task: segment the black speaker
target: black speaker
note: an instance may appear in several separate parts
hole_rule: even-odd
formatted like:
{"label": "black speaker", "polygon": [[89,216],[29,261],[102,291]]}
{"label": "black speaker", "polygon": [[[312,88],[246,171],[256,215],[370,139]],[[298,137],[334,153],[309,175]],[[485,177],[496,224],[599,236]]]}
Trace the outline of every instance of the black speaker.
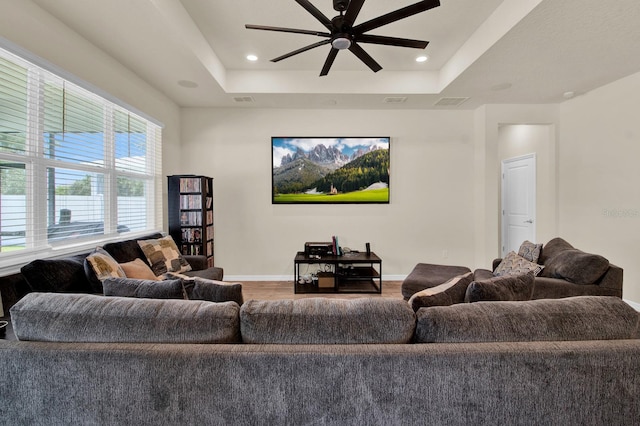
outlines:
{"label": "black speaker", "polygon": [[369,255],[371,254],[370,244],[368,241],[366,244],[366,254]]}

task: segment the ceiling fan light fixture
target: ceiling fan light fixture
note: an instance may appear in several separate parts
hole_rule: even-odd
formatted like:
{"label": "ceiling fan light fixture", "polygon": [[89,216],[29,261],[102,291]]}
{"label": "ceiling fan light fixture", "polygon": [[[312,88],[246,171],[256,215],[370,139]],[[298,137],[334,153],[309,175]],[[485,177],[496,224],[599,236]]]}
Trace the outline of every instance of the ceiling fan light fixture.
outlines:
{"label": "ceiling fan light fixture", "polygon": [[347,34],[339,34],[334,38],[332,39],[331,43],[333,48],[340,50],[344,50],[349,48],[350,47],[352,42],[351,41],[350,36]]}
{"label": "ceiling fan light fixture", "polygon": [[425,49],[429,43],[428,41],[370,34],[367,33],[378,28],[440,6],[440,0],[423,0],[358,24],[354,24],[366,0],[333,0],[334,9],[340,14],[330,19],[308,0],[294,0],[318,21],[329,32],[312,30],[282,27],[276,27],[246,24],[244,28],[251,29],[299,34],[312,35],[325,38],[324,40],[308,45],[270,60],[276,62],[330,43],[332,47],[328,53],[319,76],[327,76],[337,55],[341,50],[348,50],[375,73],[383,68],[362,48],[361,43],[376,44],[390,46]]}

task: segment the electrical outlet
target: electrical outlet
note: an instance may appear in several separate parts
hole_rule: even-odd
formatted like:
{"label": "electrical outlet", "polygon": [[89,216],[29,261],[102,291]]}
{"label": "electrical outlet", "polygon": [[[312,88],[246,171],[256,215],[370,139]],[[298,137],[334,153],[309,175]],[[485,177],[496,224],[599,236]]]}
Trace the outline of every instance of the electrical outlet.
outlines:
{"label": "electrical outlet", "polygon": [[442,252],[442,258],[444,259],[448,258],[448,251],[447,249],[443,249]]}

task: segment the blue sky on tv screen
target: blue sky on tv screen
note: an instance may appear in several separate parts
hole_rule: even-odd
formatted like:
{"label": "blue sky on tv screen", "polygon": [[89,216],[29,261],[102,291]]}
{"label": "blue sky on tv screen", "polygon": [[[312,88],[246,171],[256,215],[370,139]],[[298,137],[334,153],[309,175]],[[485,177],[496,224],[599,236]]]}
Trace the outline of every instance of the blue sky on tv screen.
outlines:
{"label": "blue sky on tv screen", "polygon": [[322,144],[328,147],[337,147],[345,155],[350,156],[356,151],[360,149],[367,149],[373,146],[377,146],[383,149],[389,149],[389,137],[347,137],[343,138],[331,137],[320,137],[316,138],[310,137],[272,137],[273,161],[273,167],[279,167],[281,164],[281,159],[288,154],[293,155],[299,147],[303,152],[309,152],[317,145]]}

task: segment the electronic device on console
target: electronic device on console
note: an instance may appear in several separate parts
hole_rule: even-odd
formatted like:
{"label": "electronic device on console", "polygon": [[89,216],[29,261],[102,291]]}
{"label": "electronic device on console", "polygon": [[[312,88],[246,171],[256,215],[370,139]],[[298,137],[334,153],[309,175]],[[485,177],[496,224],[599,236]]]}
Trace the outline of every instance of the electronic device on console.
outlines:
{"label": "electronic device on console", "polygon": [[332,254],[333,246],[331,242],[306,242],[304,246],[304,251],[305,255],[310,256],[323,256]]}

